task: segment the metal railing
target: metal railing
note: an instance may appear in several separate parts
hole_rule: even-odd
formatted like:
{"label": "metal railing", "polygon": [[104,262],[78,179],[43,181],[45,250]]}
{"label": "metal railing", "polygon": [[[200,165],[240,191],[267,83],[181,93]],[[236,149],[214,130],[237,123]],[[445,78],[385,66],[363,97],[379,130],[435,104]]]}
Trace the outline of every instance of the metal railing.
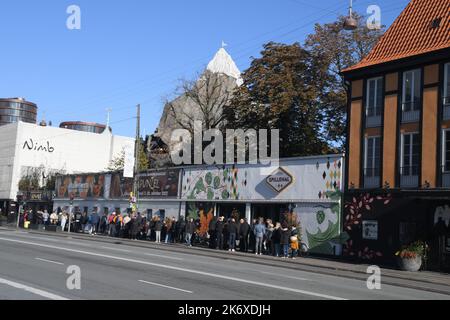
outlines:
{"label": "metal railing", "polygon": [[402,105],[402,123],[418,122],[420,119],[420,101],[410,101],[408,102],[404,102]]}
{"label": "metal railing", "polygon": [[400,184],[402,188],[415,188],[419,187],[419,166],[406,166],[401,168],[401,175]]}
{"label": "metal railing", "polygon": [[450,188],[450,168],[447,166],[443,166],[442,169],[442,187],[445,188]]}
{"label": "metal railing", "polygon": [[367,128],[380,127],[382,122],[381,116],[379,115],[375,115],[377,116],[366,116],[366,126]]}
{"label": "metal railing", "polygon": [[443,119],[446,120],[450,120],[450,97],[445,97],[443,100]]}
{"label": "metal railing", "polygon": [[380,183],[381,179],[380,180],[381,172],[380,168],[365,168],[364,171],[364,187],[368,189],[371,188],[377,188],[381,187]]}

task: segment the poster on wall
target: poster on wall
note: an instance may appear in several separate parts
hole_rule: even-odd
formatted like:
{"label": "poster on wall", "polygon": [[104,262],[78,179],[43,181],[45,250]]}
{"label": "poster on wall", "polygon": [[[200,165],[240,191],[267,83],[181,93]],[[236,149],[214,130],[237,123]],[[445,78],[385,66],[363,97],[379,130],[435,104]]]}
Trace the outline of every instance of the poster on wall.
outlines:
{"label": "poster on wall", "polygon": [[114,173],[111,177],[111,184],[109,198],[112,199],[128,199],[130,195],[130,194],[133,190],[133,179],[129,178],[123,178],[121,173]]}
{"label": "poster on wall", "polygon": [[68,198],[73,195],[76,198],[82,199],[95,198],[100,198],[104,197],[105,187],[105,174],[90,174],[88,175],[74,175],[61,177],[57,177],[56,182],[56,189],[58,198]]}
{"label": "poster on wall", "polygon": [[140,175],[138,179],[139,185],[138,184],[139,196],[141,198],[166,197],[177,198],[178,193],[180,170],[169,170],[165,171],[152,172]]}
{"label": "poster on wall", "polygon": [[363,239],[368,240],[378,240],[378,221],[363,221],[363,229],[362,227],[363,233]]}

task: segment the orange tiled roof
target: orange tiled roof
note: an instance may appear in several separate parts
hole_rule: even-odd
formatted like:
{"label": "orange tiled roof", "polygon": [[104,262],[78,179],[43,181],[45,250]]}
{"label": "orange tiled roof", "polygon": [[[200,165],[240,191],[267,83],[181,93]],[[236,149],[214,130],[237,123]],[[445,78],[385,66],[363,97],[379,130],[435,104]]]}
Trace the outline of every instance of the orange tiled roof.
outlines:
{"label": "orange tiled roof", "polygon": [[[450,47],[450,0],[412,0],[400,15],[382,37],[370,53],[359,63],[343,71],[346,72],[362,68],[418,55]],[[441,19],[439,26],[433,29],[433,22],[437,19]]]}

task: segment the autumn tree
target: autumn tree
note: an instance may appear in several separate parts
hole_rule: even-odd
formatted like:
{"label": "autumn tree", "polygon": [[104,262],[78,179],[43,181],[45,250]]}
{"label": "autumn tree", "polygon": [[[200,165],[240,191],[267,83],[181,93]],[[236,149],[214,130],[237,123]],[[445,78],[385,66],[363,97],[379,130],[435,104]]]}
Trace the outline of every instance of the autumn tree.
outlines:
{"label": "autumn tree", "polygon": [[243,73],[244,84],[237,89],[229,107],[226,108],[227,126],[236,129],[280,129],[280,156],[285,157],[327,153],[329,150],[327,142],[322,138],[321,131],[322,115],[320,111],[320,106],[316,98],[318,94],[318,89],[314,81],[314,72],[311,67],[309,53],[298,44],[288,45],[271,42],[265,45],[260,58],[253,59],[250,68]]}
{"label": "autumn tree", "polygon": [[343,29],[345,17],[340,17],[336,22],[324,24],[316,24],[314,33],[308,36],[305,42],[305,49],[309,53],[311,61],[311,66],[316,72],[314,79],[318,94],[316,98],[320,106],[320,110],[323,122],[323,128],[324,138],[332,145],[340,150],[344,147],[347,98],[346,92],[347,88],[342,73],[344,69],[356,64],[368,55],[383,33],[384,29],[377,30],[367,28],[365,19],[355,13],[354,15],[358,22],[358,29],[351,31],[347,31]]}

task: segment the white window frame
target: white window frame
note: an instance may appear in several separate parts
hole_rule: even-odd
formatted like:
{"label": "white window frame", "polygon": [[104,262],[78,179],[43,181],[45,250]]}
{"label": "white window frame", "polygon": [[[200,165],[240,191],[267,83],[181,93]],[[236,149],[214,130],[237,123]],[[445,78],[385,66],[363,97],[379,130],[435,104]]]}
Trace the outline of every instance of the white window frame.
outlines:
{"label": "white window frame", "polygon": [[[369,137],[365,137],[365,141],[364,160],[364,171],[365,173],[367,168],[368,170],[368,152],[369,140],[373,140],[373,150],[375,150],[375,139],[379,138],[380,139],[380,143],[381,144],[381,136],[371,136]],[[372,161],[372,164],[371,169],[375,169],[373,165],[375,160],[372,156],[371,163]],[[381,155],[380,156],[380,170],[381,168],[381,160],[382,162]],[[380,147],[380,148],[383,147],[380,144]]]}
{"label": "white window frame", "polygon": [[[371,78],[367,80],[367,85],[366,83],[367,88],[366,105],[366,117],[368,117],[369,110],[370,92],[370,82],[374,81],[375,83],[375,88],[374,105],[373,107],[375,111],[375,117],[378,110],[379,111],[381,116],[381,103],[379,108],[380,110],[377,109],[378,104],[376,103],[378,102],[377,100],[378,94],[377,96],[378,86],[378,82],[379,80],[383,80],[383,77],[374,77],[376,78]],[[383,89],[383,84],[381,89],[382,91]]]}
{"label": "white window frame", "polygon": [[446,167],[445,167],[447,159],[446,158],[447,143],[446,138],[446,134],[449,133],[450,133],[450,129],[443,129],[442,134],[442,162],[443,166],[442,167],[442,172],[445,173],[450,173],[450,170],[446,170]]}
{"label": "white window frame", "polygon": [[[412,74],[412,79],[411,92],[411,96],[414,96],[414,91],[416,86],[416,82],[417,80],[415,76],[417,71],[419,74],[419,80],[421,83],[422,74],[421,69],[412,69],[414,70],[409,70],[404,72],[403,74],[402,97],[402,111],[405,112],[404,107],[405,107],[406,99],[406,75],[410,73]],[[422,93],[419,85],[419,97],[421,97]],[[412,111],[417,111],[415,110],[409,110]]]}
{"label": "white window frame", "polygon": [[[401,146],[400,144],[401,150],[400,149],[401,159],[401,166],[400,170],[402,176],[403,175],[403,171],[405,167],[404,158],[404,148],[405,136],[409,136],[417,134],[418,136],[419,134],[419,132],[409,132],[405,133],[402,133],[401,136]],[[413,145],[411,140],[410,152],[409,150],[410,160],[410,164],[409,162],[408,166],[412,167],[413,151]]]}

